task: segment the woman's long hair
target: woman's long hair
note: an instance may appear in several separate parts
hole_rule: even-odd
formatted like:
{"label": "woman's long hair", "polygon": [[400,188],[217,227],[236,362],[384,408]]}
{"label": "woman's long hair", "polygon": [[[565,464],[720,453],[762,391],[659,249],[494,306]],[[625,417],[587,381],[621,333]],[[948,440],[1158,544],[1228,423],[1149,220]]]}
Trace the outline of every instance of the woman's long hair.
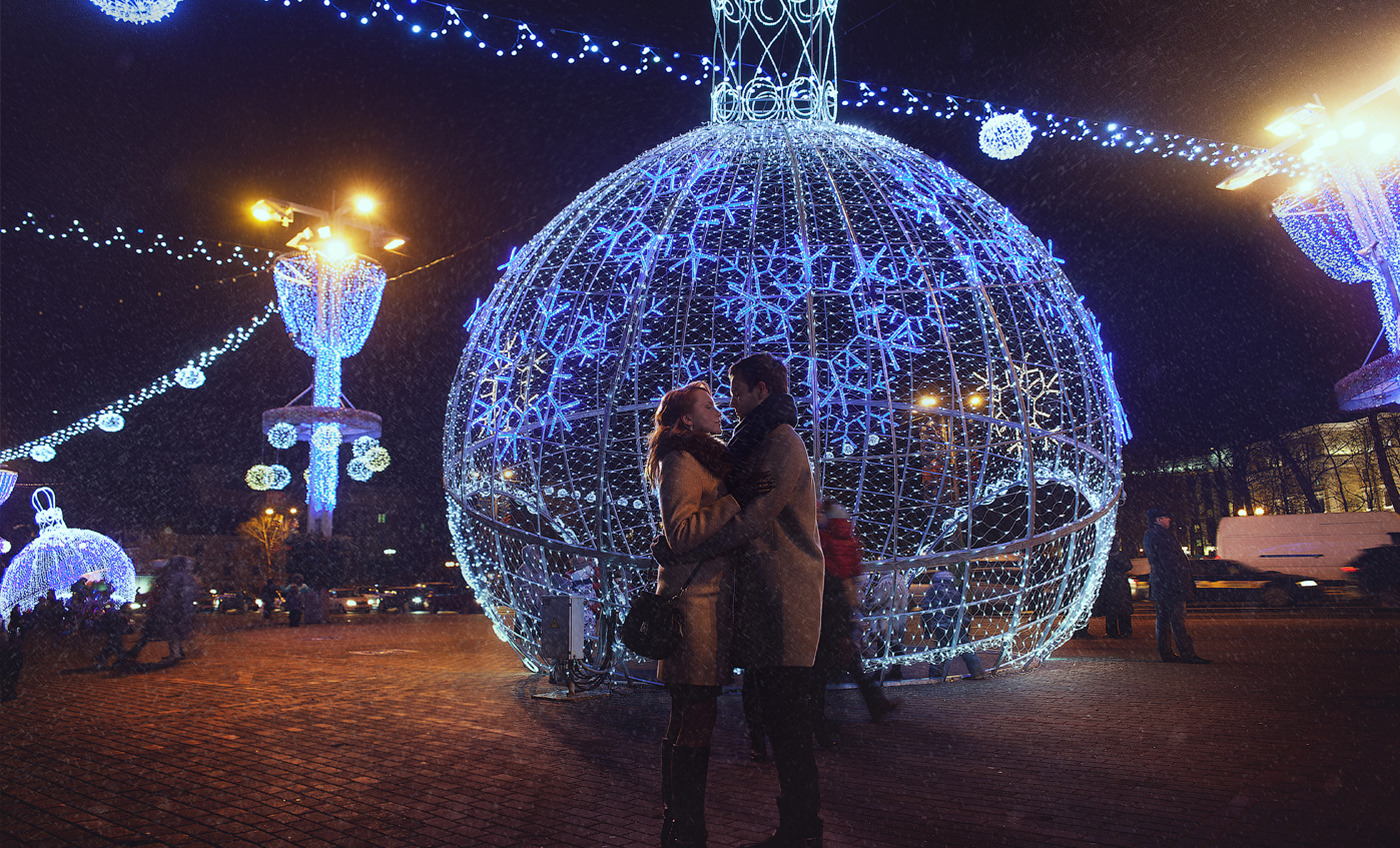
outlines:
{"label": "woman's long hair", "polygon": [[662,443],[691,432],[682,420],[694,407],[697,392],[713,394],[708,384],[702,381],[697,381],[668,392],[664,395],[653,416],[654,427],[648,438],[647,458],[644,467],[644,476],[648,484],[655,487],[658,483],[661,460],[671,447]]}

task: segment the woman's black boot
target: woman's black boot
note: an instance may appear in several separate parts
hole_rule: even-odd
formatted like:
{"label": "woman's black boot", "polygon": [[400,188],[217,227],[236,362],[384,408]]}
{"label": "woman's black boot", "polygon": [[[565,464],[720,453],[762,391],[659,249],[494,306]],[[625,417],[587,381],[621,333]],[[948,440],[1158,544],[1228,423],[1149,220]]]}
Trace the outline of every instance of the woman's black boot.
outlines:
{"label": "woman's black boot", "polygon": [[705,848],[707,837],[705,818],[705,798],[710,748],[673,746],[671,768],[671,808],[675,813],[670,834],[671,840],[670,845],[676,848]]}
{"label": "woman's black boot", "polygon": [[663,739],[661,751],[661,797],[663,805],[663,818],[661,832],[661,848],[669,848],[673,845],[674,813],[673,805],[672,780],[673,743],[667,739]]}

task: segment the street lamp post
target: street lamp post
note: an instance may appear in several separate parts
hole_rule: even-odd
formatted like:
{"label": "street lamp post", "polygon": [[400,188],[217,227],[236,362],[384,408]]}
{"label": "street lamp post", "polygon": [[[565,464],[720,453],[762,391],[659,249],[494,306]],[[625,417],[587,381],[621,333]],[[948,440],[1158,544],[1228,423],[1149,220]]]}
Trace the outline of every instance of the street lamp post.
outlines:
{"label": "street lamp post", "polygon": [[366,436],[377,440],[383,429],[379,415],[350,406],[342,396],[341,361],[360,351],[374,323],[387,279],[383,267],[352,249],[351,234],[360,234],[385,251],[395,251],[406,243],[403,237],[366,219],[376,206],[370,198],[355,197],[331,211],[275,199],[259,199],[250,210],[255,219],[290,227],[296,215],[311,216],[317,223],[300,231],[287,243],[292,250],[276,258],[274,273],[281,315],[295,345],[315,359],[311,406],[293,406],[306,392],[285,406],[264,412],[262,421],[265,434],[280,426],[294,428],[297,440],[310,444],[307,505],[309,533],[330,538],[338,486],[340,445]]}
{"label": "street lamp post", "polygon": [[1266,128],[1286,140],[1218,185],[1219,189],[1236,190],[1272,173],[1274,159],[1297,144],[1311,142],[1299,158],[1317,170],[1275,200],[1272,213],[1304,253],[1327,274],[1343,282],[1370,284],[1391,354],[1366,365],[1337,383],[1338,406],[1350,412],[1400,402],[1400,228],[1396,224],[1400,205],[1400,129],[1395,120],[1396,110],[1367,109],[1376,99],[1400,93],[1400,75],[1331,113],[1318,101],[1302,104]]}

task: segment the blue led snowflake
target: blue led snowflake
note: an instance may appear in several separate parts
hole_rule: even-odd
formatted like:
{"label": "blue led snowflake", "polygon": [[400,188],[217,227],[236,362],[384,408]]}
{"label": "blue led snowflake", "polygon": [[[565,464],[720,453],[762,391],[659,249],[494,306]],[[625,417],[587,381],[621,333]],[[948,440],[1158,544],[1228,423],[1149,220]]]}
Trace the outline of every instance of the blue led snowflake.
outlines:
{"label": "blue led snowflake", "polygon": [[[568,590],[568,575],[594,565],[596,629],[589,634],[590,660],[604,666],[617,650],[611,635],[628,593],[655,580],[647,552],[658,525],[657,501],[641,479],[644,446],[653,410],[664,390],[701,378],[723,387],[727,365],[755,350],[770,351],[789,362],[805,438],[824,494],[851,507],[865,543],[868,569],[916,589],[930,569],[947,566],[962,574],[971,643],[1009,663],[1046,655],[1087,613],[1113,533],[1126,426],[1095,324],[1046,247],[1004,208],[950,168],[886,137],[824,120],[711,123],[646,153],[584,193],[511,259],[490,298],[475,311],[449,400],[443,448],[449,519],[459,562],[505,640],[538,669],[539,595]],[[916,627],[917,618],[868,592],[864,612],[871,633],[904,631],[903,639],[871,639],[871,666],[949,657],[963,648],[935,643]]]}

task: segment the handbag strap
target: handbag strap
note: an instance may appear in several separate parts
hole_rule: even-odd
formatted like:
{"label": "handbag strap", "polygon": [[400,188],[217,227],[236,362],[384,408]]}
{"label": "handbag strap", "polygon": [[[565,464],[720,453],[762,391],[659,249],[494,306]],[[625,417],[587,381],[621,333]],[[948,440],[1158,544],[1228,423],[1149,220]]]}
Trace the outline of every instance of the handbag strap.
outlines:
{"label": "handbag strap", "polygon": [[668,603],[677,600],[686,590],[698,572],[701,564],[698,560],[694,567],[678,592],[673,596],[667,599]]}

